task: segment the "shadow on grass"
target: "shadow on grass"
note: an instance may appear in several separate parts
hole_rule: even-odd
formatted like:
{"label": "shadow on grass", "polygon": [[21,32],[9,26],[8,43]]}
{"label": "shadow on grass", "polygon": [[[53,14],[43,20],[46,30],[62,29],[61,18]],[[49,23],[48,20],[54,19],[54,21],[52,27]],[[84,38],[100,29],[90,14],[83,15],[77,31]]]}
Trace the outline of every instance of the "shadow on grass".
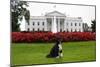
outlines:
{"label": "shadow on grass", "polygon": [[63,59],[61,58],[56,58],[53,60],[57,63],[61,63]]}

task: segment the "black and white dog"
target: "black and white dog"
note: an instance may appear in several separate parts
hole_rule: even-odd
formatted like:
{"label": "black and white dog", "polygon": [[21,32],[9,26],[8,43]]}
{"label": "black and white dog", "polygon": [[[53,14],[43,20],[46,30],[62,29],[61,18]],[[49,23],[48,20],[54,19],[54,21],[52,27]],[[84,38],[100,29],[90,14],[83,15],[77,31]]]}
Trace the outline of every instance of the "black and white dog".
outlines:
{"label": "black and white dog", "polygon": [[63,57],[62,49],[62,45],[60,40],[57,40],[56,43],[52,48],[50,52],[46,57],[49,58],[59,58]]}

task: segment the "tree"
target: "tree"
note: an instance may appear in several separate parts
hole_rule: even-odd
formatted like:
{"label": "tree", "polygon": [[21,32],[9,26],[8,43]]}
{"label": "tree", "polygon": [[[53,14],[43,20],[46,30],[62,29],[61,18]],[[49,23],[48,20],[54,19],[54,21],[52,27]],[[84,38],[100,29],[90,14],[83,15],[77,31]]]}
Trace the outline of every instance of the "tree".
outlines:
{"label": "tree", "polygon": [[18,16],[17,12],[12,12],[11,21],[12,26],[11,24],[12,28],[12,31],[20,31],[19,27],[20,25],[18,22]]}
{"label": "tree", "polygon": [[91,26],[92,30],[92,32],[96,32],[96,20],[92,20],[94,21],[90,21],[92,22]]}
{"label": "tree", "polygon": [[30,18],[30,13],[28,9],[27,11],[26,7],[28,7],[28,5],[26,1],[12,0],[11,1],[11,19],[12,31],[20,31],[20,27],[19,29],[20,23],[18,23],[19,19],[21,22],[23,15],[28,23]]}

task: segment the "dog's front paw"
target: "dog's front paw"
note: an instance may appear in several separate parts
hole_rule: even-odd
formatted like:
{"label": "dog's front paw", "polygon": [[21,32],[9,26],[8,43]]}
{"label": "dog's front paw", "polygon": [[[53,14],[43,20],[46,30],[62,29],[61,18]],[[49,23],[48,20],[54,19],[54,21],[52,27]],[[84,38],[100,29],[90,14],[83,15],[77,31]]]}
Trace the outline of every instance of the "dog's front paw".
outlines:
{"label": "dog's front paw", "polygon": [[61,52],[60,57],[63,57],[63,54]]}
{"label": "dog's front paw", "polygon": [[56,58],[60,58],[58,55]]}

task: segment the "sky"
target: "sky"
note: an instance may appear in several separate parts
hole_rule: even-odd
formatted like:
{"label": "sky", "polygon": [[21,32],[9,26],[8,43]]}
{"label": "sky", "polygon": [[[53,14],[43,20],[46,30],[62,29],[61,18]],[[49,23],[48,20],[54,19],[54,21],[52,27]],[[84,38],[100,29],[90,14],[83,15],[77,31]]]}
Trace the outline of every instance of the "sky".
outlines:
{"label": "sky", "polygon": [[29,7],[26,8],[29,10],[30,10],[30,15],[33,16],[43,16],[47,13],[50,12],[55,11],[55,10],[65,14],[67,17],[82,17],[83,22],[89,24],[87,25],[91,26],[91,20],[94,20],[95,18],[95,7],[93,6],[87,6],[73,5],[60,4],[56,4],[44,3],[38,3],[30,2],[28,3]]}

